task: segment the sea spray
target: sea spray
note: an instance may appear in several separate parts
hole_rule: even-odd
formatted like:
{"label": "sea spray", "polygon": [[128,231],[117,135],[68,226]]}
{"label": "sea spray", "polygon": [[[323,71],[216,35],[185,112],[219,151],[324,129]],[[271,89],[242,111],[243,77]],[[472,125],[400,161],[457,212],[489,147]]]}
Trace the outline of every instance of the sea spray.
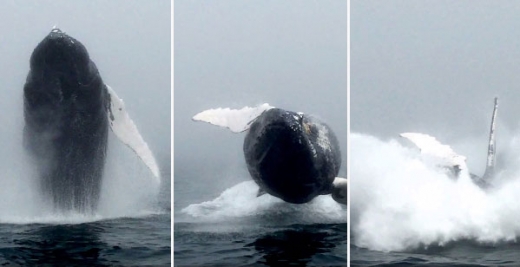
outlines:
{"label": "sea spray", "polygon": [[197,220],[204,219],[204,221],[225,221],[258,217],[269,218],[279,223],[282,218],[291,224],[300,223],[341,223],[346,222],[347,216],[346,206],[342,206],[333,200],[330,195],[326,195],[318,196],[310,202],[305,204],[295,204],[287,203],[279,199],[268,194],[257,197],[258,187],[253,181],[245,181],[225,190],[215,199],[196,204],[192,204],[182,209],[182,213],[186,214]]}
{"label": "sea spray", "polygon": [[145,213],[155,213],[160,212],[158,206],[158,196],[160,188],[160,184],[155,181],[154,176],[136,154],[123,144],[110,132],[109,137],[107,153],[107,158],[101,191],[99,213],[104,217],[114,217],[133,216]]}
{"label": "sea spray", "polygon": [[[520,159],[518,150],[519,138],[502,139],[504,151],[500,160],[506,160],[509,164],[494,177],[495,183],[494,188],[486,192],[473,184],[467,172],[461,174],[458,179],[453,179],[437,167],[428,165],[422,161],[418,150],[395,139],[383,141],[369,135],[351,134],[351,226],[354,244],[358,246],[381,251],[399,251],[432,245],[443,245],[449,242],[467,239],[489,243],[513,241],[520,235]],[[461,153],[455,149],[459,153],[465,155],[470,162],[473,155]],[[508,158],[502,159],[506,154]]]}

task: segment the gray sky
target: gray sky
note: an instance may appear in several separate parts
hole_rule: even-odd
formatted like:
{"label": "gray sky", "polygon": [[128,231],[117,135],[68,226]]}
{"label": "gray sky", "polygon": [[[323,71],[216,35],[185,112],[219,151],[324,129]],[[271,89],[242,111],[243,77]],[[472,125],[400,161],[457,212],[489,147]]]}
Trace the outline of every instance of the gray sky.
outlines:
{"label": "gray sky", "polygon": [[0,16],[3,22],[0,26],[0,33],[2,41],[0,45],[0,75],[2,79],[0,90],[2,101],[10,105],[8,112],[22,114],[22,105],[23,87],[29,68],[29,60],[33,49],[51,30],[55,24],[64,31],[84,44],[89,52],[91,58],[96,64],[104,81],[112,87],[125,102],[128,112],[137,125],[146,142],[147,141],[163,169],[169,170],[171,133],[171,12],[169,0],[143,1],[137,0],[97,1],[17,1],[6,0],[0,3]]}
{"label": "gray sky", "polygon": [[515,34],[520,27],[520,2],[516,1],[457,1],[369,1],[351,0],[351,131],[367,133],[383,138],[394,137],[404,131],[418,131],[431,134],[448,141],[471,136],[479,136],[479,143],[484,151],[495,96],[499,96],[498,127],[498,138],[506,132],[518,130],[520,109],[520,87],[520,40]]}
{"label": "gray sky", "polygon": [[[190,121],[192,116],[205,109],[221,107],[241,108],[266,102],[277,107],[317,115],[330,125],[340,140],[343,154],[346,155],[347,114],[347,11],[346,1],[192,1],[177,0],[175,4],[175,77],[174,92],[175,110],[174,114],[175,140],[175,192],[192,190],[195,195],[200,194],[200,182],[213,196],[219,194],[223,189],[250,178],[246,168],[242,152],[244,134],[234,134],[225,129],[203,123]],[[203,200],[207,200],[212,196],[206,196]]]}

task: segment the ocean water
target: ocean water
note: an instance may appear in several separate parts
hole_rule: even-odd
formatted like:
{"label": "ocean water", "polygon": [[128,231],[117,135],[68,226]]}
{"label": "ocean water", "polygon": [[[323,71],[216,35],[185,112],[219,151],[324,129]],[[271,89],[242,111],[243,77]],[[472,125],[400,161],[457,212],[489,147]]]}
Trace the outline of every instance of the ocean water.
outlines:
{"label": "ocean water", "polygon": [[515,242],[487,243],[481,243],[474,240],[460,240],[441,245],[433,245],[426,247],[401,251],[389,251],[391,252],[376,251],[351,245],[351,266],[519,266],[518,250],[520,249],[520,245]]}
{"label": "ocean water", "polygon": [[[499,144],[497,158],[497,172],[492,181],[493,185],[490,190],[484,191],[472,183],[468,173],[462,173],[459,179],[452,179],[444,171],[422,159],[418,150],[401,139],[382,140],[369,135],[352,133],[351,141],[351,266],[520,266],[519,246],[517,240],[520,235],[520,205],[518,194],[520,187],[520,154],[517,149],[520,145],[519,136],[502,137]],[[485,139],[467,138],[451,144],[455,151],[467,157],[467,163],[471,172],[481,176],[484,171],[486,146]]]}
{"label": "ocean water", "polygon": [[162,175],[160,184],[154,183],[150,172],[133,153],[110,134],[107,158],[99,208],[94,214],[83,214],[74,212],[56,213],[38,193],[36,177],[22,149],[21,131],[22,125],[7,128],[0,137],[0,145],[4,146],[0,154],[0,166],[2,170],[0,187],[0,266],[171,266],[171,206],[170,193],[171,177],[168,163],[161,164]]}
{"label": "ocean water", "polygon": [[216,197],[205,200],[205,196],[211,196],[211,188],[205,188],[209,191],[200,195],[193,195],[194,179],[179,175],[175,180],[174,246],[174,266],[343,266],[347,266],[347,213],[346,207],[336,203],[330,196],[319,196],[309,203],[301,205],[288,204],[267,194],[256,198],[258,187],[253,181],[243,181],[226,189]]}

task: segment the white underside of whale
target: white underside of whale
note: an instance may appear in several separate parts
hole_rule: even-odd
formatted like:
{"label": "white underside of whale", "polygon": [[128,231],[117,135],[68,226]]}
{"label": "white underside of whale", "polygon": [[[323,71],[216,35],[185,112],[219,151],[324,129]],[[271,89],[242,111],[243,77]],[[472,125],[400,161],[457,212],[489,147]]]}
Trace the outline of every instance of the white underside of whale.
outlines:
{"label": "white underside of whale", "polygon": [[265,111],[274,108],[268,104],[264,103],[255,107],[245,107],[241,109],[219,108],[206,110],[195,115],[192,119],[195,121],[200,121],[209,123],[218,126],[227,128],[233,132],[238,133],[248,130],[253,121],[261,114]]}
{"label": "white underside of whale", "polygon": [[135,152],[150,170],[157,182],[160,182],[160,174],[158,166],[154,157],[146,142],[144,141],[135,124],[129,116],[126,110],[123,100],[119,98],[115,92],[110,86],[106,85],[110,98],[110,110],[107,112],[112,132],[118,137],[118,139]]}
{"label": "white underside of whale", "polygon": [[436,138],[426,134],[418,133],[403,133],[399,135],[407,139],[417,146],[420,150],[422,155],[426,155],[436,165],[440,167],[448,167],[450,168],[457,167],[462,170],[467,170],[466,157],[463,156],[456,153],[450,146],[440,143]]}
{"label": "white underside of whale", "polygon": [[348,179],[346,178],[336,177],[333,182],[333,188],[331,195],[333,199],[337,202],[341,204],[347,205],[348,197]]}

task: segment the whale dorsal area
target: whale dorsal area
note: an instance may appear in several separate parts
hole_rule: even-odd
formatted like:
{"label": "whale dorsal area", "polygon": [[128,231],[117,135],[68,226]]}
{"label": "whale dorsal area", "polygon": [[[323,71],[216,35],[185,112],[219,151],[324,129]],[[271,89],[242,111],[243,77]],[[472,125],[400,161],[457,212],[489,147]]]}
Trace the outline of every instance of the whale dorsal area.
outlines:
{"label": "whale dorsal area", "polygon": [[266,103],[254,107],[245,107],[241,109],[219,108],[206,110],[201,112],[197,114],[192,118],[194,121],[198,121],[207,122],[214,125],[224,127],[229,129],[233,132],[238,133],[248,130],[252,122],[261,114],[265,111],[274,108]]}
{"label": "whale dorsal area", "polygon": [[123,100],[119,98],[115,92],[110,86],[106,85],[108,94],[110,95],[110,101],[109,112],[107,112],[111,129],[121,142],[122,142],[136,153],[151,171],[159,183],[160,181],[159,169],[153,154],[139,132],[136,126],[126,111]]}
{"label": "whale dorsal area", "polygon": [[409,140],[414,144],[421,150],[421,154],[427,155],[434,159],[437,166],[442,167],[457,168],[460,170],[466,169],[467,171],[466,158],[463,156],[458,154],[449,146],[441,143],[433,137],[426,134],[418,133],[403,133],[399,135]]}

